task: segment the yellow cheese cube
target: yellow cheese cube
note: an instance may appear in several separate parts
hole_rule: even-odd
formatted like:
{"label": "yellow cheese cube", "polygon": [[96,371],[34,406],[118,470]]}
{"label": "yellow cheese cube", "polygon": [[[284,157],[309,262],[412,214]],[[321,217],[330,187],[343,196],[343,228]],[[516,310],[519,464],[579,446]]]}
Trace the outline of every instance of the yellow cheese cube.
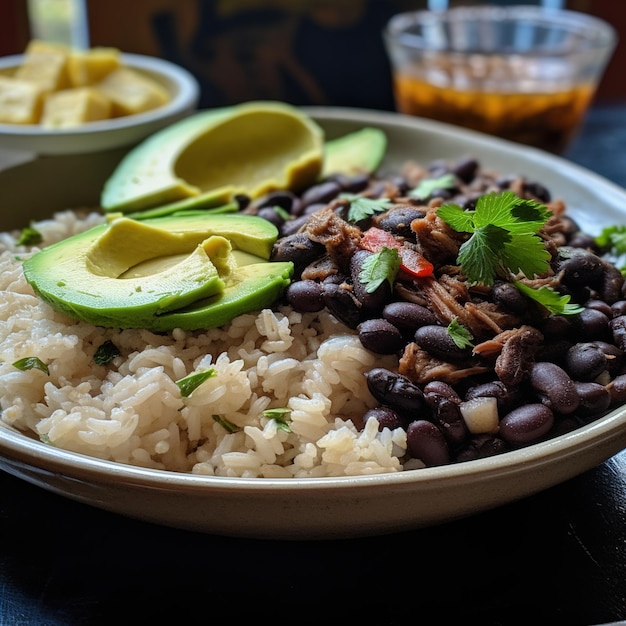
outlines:
{"label": "yellow cheese cube", "polygon": [[121,116],[130,115],[146,111],[164,105],[169,99],[169,95],[166,89],[158,82],[132,69],[125,67],[121,67],[112,72],[96,85],[113,104],[113,116]]}
{"label": "yellow cheese cube", "polygon": [[69,79],[67,69],[67,63],[69,55],[69,49],[65,46],[41,42],[36,40],[29,43],[24,54],[23,63],[16,69],[14,77],[36,83],[45,91],[55,91],[69,86]]}
{"label": "yellow cheese cube", "polygon": [[33,83],[8,76],[0,76],[0,123],[23,124],[33,124],[38,122],[41,112],[43,95],[42,90],[36,83]]}
{"label": "yellow cheese cube", "polygon": [[74,86],[83,86],[94,85],[103,79],[110,73],[121,66],[120,52],[117,48],[99,47],[95,47],[83,52],[76,52],[70,55],[68,62],[68,72],[70,83]]}
{"label": "yellow cheese cube", "polygon": [[45,128],[69,128],[79,126],[87,122],[91,122],[111,118],[111,103],[103,94],[91,87],[78,87],[59,91],[46,95],[40,123]]}

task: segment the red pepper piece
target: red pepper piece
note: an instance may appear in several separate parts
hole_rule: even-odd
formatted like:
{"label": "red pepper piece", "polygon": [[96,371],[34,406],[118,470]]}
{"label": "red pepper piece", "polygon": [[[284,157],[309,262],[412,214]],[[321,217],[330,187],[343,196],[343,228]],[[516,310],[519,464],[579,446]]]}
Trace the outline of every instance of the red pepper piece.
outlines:
{"label": "red pepper piece", "polygon": [[360,247],[374,253],[381,251],[384,247],[398,250],[401,261],[401,265],[400,270],[408,274],[413,277],[424,277],[432,275],[434,268],[433,264],[426,259],[418,252],[402,245],[392,233],[375,227],[371,227],[366,231],[359,243]]}

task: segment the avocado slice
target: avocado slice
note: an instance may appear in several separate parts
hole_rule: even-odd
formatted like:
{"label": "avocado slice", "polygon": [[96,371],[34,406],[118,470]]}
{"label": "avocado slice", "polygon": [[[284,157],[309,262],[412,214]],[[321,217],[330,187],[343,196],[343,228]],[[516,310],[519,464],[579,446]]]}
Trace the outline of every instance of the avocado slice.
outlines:
{"label": "avocado slice", "polygon": [[321,178],[334,174],[340,173],[351,175],[362,173],[372,174],[380,165],[385,155],[387,144],[386,134],[380,129],[372,127],[365,127],[359,130],[326,142],[323,168]]}
{"label": "avocado slice", "polygon": [[213,214],[209,213],[155,218],[142,221],[121,217],[42,249],[23,263],[25,277],[38,295],[52,306],[74,318],[102,326],[121,328],[145,328],[155,331],[170,330],[178,326],[188,329],[220,326],[239,314],[270,305],[289,283],[293,268],[292,263],[272,263],[268,261],[278,231],[274,225],[262,218],[239,214]]}
{"label": "avocado slice", "polygon": [[276,189],[302,189],[316,181],[323,164],[323,131],[312,119],[294,107],[283,103],[259,101],[196,113],[154,134],[127,153],[104,185],[101,196],[101,207],[108,212],[135,212],[160,207],[162,214],[166,214],[168,205],[174,205],[171,211],[180,210],[180,201],[186,201],[185,208],[206,208],[228,204],[239,193],[255,198]]}

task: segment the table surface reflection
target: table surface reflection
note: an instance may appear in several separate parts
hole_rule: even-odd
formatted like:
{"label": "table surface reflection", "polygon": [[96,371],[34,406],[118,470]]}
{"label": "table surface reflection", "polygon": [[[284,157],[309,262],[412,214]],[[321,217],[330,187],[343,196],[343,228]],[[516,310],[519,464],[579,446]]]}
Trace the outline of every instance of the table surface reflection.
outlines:
{"label": "table surface reflection", "polygon": [[[40,625],[53,626],[130,623],[147,624],[210,622],[220,607],[238,620],[249,618],[276,620],[306,624],[375,621],[382,625],[475,623],[501,626],[534,624],[588,626],[626,620],[626,451],[575,479],[519,502],[460,521],[418,531],[361,539],[320,542],[289,542],[230,539],[168,529],[125,518],[70,501],[0,472],[0,626]],[[596,107],[566,157],[626,187],[626,106]]]}

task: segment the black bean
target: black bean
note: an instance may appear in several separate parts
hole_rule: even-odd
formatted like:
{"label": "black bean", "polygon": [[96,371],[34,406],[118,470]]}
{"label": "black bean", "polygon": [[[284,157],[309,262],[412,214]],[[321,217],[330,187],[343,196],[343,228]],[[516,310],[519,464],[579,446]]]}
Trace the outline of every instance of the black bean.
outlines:
{"label": "black bean", "polygon": [[370,176],[365,173],[360,174],[347,175],[343,174],[335,174],[329,177],[327,180],[331,180],[339,184],[344,192],[351,193],[360,193],[366,189],[370,181]]}
{"label": "black bean", "polygon": [[626,374],[620,374],[613,379],[606,387],[609,392],[611,396],[611,402],[617,404],[621,404],[626,402]]}
{"label": "black bean", "polygon": [[402,349],[405,344],[403,337],[399,330],[389,322],[383,319],[369,319],[360,323],[357,328],[362,345],[369,350],[378,354],[393,354]]}
{"label": "black bean", "polygon": [[404,415],[413,415],[424,407],[423,391],[406,377],[400,374],[384,368],[376,368],[366,373],[366,380],[369,391],[380,403],[390,407]]}
{"label": "black bean", "polygon": [[417,329],[414,336],[417,344],[431,355],[444,360],[456,360],[471,357],[472,347],[459,347],[452,338],[446,327],[437,325],[426,325]]}
{"label": "black bean", "polygon": [[527,182],[524,186],[524,191],[532,195],[539,200],[544,203],[548,203],[551,199],[551,195],[547,188],[543,185],[537,182]]}
{"label": "black bean", "polygon": [[326,204],[318,203],[314,203],[309,205],[304,209],[302,215],[307,217],[313,213],[319,211],[327,206]]}
{"label": "black bean", "polygon": [[460,410],[460,399],[454,390],[444,383],[437,385],[424,386],[424,398],[427,405],[431,408],[433,415],[433,420],[440,428],[444,436],[449,443],[456,446],[463,442],[468,437],[469,432]]}
{"label": "black bean", "polygon": [[562,272],[562,282],[569,287],[584,287],[596,284],[602,279],[604,271],[604,267],[601,259],[595,254],[584,249],[564,246],[558,250],[558,259],[556,265],[557,272]]}
{"label": "black bean", "polygon": [[523,398],[523,394],[521,388],[517,387],[512,388],[499,381],[489,381],[469,388],[465,395],[466,400],[482,397],[494,397],[497,401],[498,412],[502,415],[508,412],[520,404]]}
{"label": "black bean", "polygon": [[304,233],[298,233],[278,239],[274,245],[271,255],[271,261],[292,261],[296,267],[301,269],[325,253],[325,247],[321,244],[313,241]]}
{"label": "black bean", "polygon": [[609,322],[609,326],[612,336],[614,344],[622,351],[626,351],[626,314],[615,317]]}
{"label": "black bean", "polygon": [[575,343],[570,339],[564,338],[547,339],[539,348],[535,356],[537,361],[549,361],[564,366],[564,358],[567,352]]}
{"label": "black bean", "polygon": [[276,190],[278,191],[271,192],[255,200],[251,205],[251,207],[259,210],[263,208],[280,207],[288,213],[298,216],[299,200],[293,192],[286,190]]}
{"label": "black bean", "polygon": [[422,461],[428,467],[443,465],[449,463],[450,459],[450,455],[448,445],[444,437],[439,428],[432,423],[426,420],[415,420],[408,425],[407,430],[407,449],[411,457]]}
{"label": "black bean", "polygon": [[424,393],[432,394],[436,394],[452,401],[459,404],[463,401],[455,389],[449,384],[443,381],[437,380],[433,380],[426,384],[423,389]]}
{"label": "black bean", "polygon": [[416,303],[401,301],[396,301],[388,304],[383,308],[382,313],[383,318],[388,320],[402,331],[413,334],[420,326],[436,324],[437,319],[434,313],[425,307]]}
{"label": "black bean", "polygon": [[571,332],[572,326],[571,316],[560,315],[550,315],[541,322],[540,329],[544,335],[544,336],[553,338],[566,336]]}
{"label": "black bean", "polygon": [[572,321],[573,330],[577,338],[584,340],[603,339],[608,338],[609,326],[609,318],[601,311],[595,308],[585,308],[583,311],[575,316]]}
{"label": "black bean", "polygon": [[590,309],[595,309],[600,311],[605,314],[606,318],[610,319],[614,316],[612,307],[606,302],[602,300],[597,299],[593,299],[586,302],[584,306]]}
{"label": "black bean", "polygon": [[383,280],[373,291],[369,291],[370,285],[361,281],[360,275],[366,261],[373,256],[372,252],[365,250],[359,250],[352,255],[350,262],[350,272],[354,290],[354,294],[364,308],[371,312],[379,312],[390,297],[392,288],[388,280]]}
{"label": "black bean", "polygon": [[531,385],[543,404],[561,414],[573,413],[578,408],[579,398],[572,380],[564,369],[556,364],[548,362],[537,362],[530,365],[529,380]]}
{"label": "black bean", "polygon": [[614,265],[603,259],[601,260],[605,269],[601,285],[598,287],[601,298],[608,303],[615,302],[621,298],[625,282],[624,277],[619,269]]}
{"label": "black bean", "polygon": [[589,342],[582,342],[573,345],[566,353],[564,361],[564,368],[573,379],[579,381],[593,381],[607,366],[607,358],[603,349],[595,343]]}
{"label": "black bean", "polygon": [[344,283],[340,284],[333,282],[323,282],[323,296],[325,305],[334,316],[350,328],[356,329],[361,320],[361,306],[358,300],[354,296],[350,287]]}
{"label": "black bean", "polygon": [[280,229],[286,220],[280,209],[276,209],[275,207],[263,207],[257,212],[257,216],[267,220],[273,224]]}
{"label": "black bean", "polygon": [[607,410],[611,402],[611,394],[603,385],[593,382],[574,382],[575,386],[580,399],[580,403],[576,414],[586,417],[598,415]]}
{"label": "black bean", "polygon": [[392,209],[383,214],[375,221],[376,226],[395,235],[400,236],[415,241],[415,234],[411,229],[411,221],[425,217],[425,212],[414,207],[404,206]]}
{"label": "black bean", "polygon": [[606,359],[606,368],[611,376],[616,376],[621,370],[624,360],[624,352],[612,343],[599,340],[595,340],[593,343],[601,349],[605,355]]}
{"label": "black bean", "polygon": [[284,221],[280,228],[280,237],[288,237],[297,234],[300,229],[305,225],[308,220],[308,215],[302,215],[293,219],[289,219]]}
{"label": "black bean", "polygon": [[456,458],[457,462],[462,462],[494,456],[502,453],[508,451],[508,446],[502,438],[494,435],[481,434],[472,436],[467,444],[457,453]]}
{"label": "black bean", "polygon": [[456,162],[452,167],[451,170],[455,175],[465,183],[469,184],[475,177],[479,167],[479,163],[474,157],[464,157]]}
{"label": "black bean", "polygon": [[554,415],[551,409],[542,403],[532,403],[524,405],[513,410],[502,418],[500,422],[499,435],[503,440],[512,445],[517,446],[524,446],[541,440],[552,429],[554,422]]}
{"label": "black bean", "polygon": [[492,291],[492,296],[495,303],[507,309],[516,313],[524,313],[528,308],[528,300],[512,283],[499,281],[494,284]]}
{"label": "black bean", "polygon": [[310,280],[301,280],[292,282],[285,291],[286,300],[293,309],[300,312],[316,312],[323,309],[325,305],[322,285],[316,281]]}
{"label": "black bean", "polygon": [[612,315],[613,317],[617,317],[622,315],[626,315],[626,300],[619,300],[611,303]]}
{"label": "black bean", "polygon": [[308,188],[301,196],[300,199],[301,207],[303,208],[311,204],[327,204],[332,200],[337,197],[342,190],[341,185],[336,181],[328,180]]}
{"label": "black bean", "polygon": [[378,421],[378,425],[379,431],[382,431],[384,427],[393,430],[404,426],[405,422],[394,410],[388,407],[383,406],[370,409],[363,415],[363,423],[365,424],[367,420],[373,417]]}

